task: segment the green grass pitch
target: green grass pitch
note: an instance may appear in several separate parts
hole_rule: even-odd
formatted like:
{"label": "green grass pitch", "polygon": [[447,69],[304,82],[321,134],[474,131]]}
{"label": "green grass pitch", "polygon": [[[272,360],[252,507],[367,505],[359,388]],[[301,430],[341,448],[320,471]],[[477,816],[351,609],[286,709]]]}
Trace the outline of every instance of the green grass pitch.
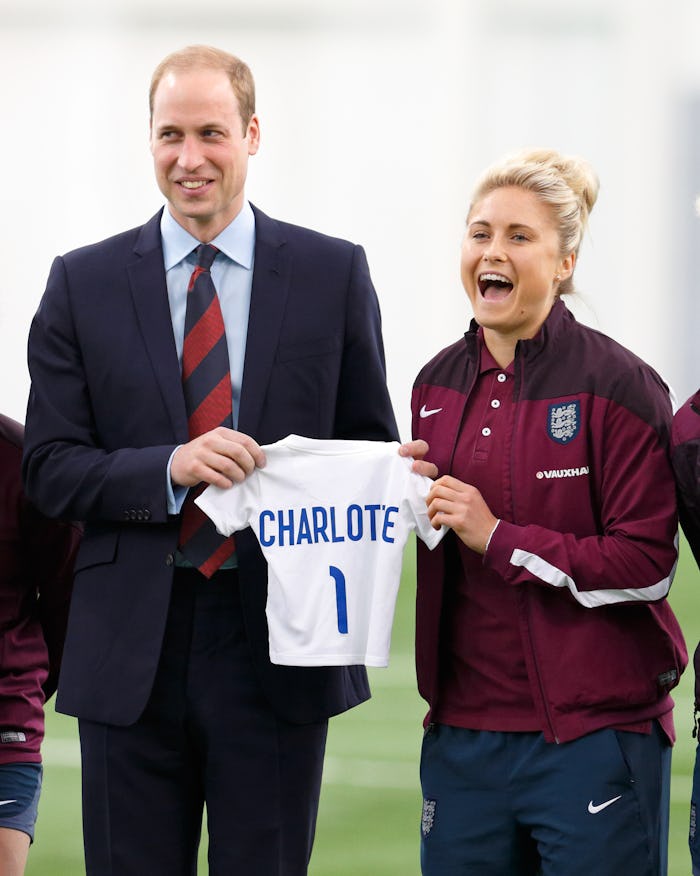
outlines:
{"label": "green grass pitch", "polygon": [[[418,852],[419,842],[420,796],[417,772],[424,704],[416,693],[412,651],[413,636],[414,552],[412,543],[407,551],[394,628],[389,669],[370,671],[374,698],[368,703],[331,721],[317,838],[309,876],[419,876]],[[26,876],[81,876],[84,872],[81,837],[79,754],[75,721],[55,713],[50,703],[47,718],[47,738],[44,749],[45,775],[35,843],[30,852]],[[695,744],[691,736],[693,677],[689,669],[675,692],[677,741],[673,757],[669,876],[688,876],[690,869],[687,849],[688,809]],[[683,628],[691,653],[700,635],[700,575],[685,544],[681,547],[681,560],[670,598]],[[200,858],[200,874],[207,874],[205,841]]]}

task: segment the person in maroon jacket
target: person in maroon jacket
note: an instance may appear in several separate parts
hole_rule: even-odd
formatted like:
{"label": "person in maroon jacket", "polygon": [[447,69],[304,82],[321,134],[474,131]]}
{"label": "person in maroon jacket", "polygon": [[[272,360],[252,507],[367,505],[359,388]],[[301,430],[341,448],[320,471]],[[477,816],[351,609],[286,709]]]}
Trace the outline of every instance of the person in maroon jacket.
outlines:
{"label": "person in maroon jacket", "polygon": [[598,193],[598,179],[587,163],[549,150],[532,150],[490,167],[478,183],[469,209],[461,259],[461,274],[475,317],[464,337],[435,356],[417,375],[412,400],[414,438],[426,439],[440,475],[427,498],[433,524],[452,528],[435,552],[419,550],[416,642],[419,689],[429,704],[421,761],[423,799],[421,858],[423,876],[477,873],[481,876],[620,876],[655,876],[666,872],[671,743],[674,738],[671,691],[688,661],[682,634],[666,599],[676,566],[677,511],[668,448],[672,411],[667,386],[649,366],[608,337],[577,322],[561,300],[573,287],[573,274],[583,230]]}
{"label": "person in maroon jacket", "polygon": [[[672,462],[676,481],[680,521],[689,546],[700,569],[700,389],[675,413],[672,428]],[[700,826],[697,821],[700,814],[700,748],[696,753],[691,799],[689,841],[693,876],[700,876]],[[700,709],[700,643],[695,648],[693,661],[695,676],[695,734],[697,737],[697,716]]]}
{"label": "person in maroon jacket", "polygon": [[696,562],[700,568],[700,389],[679,408],[674,417],[672,428],[672,461],[677,487],[680,523]]}
{"label": "person in maroon jacket", "polygon": [[22,490],[21,471],[23,428],[18,422],[0,414],[0,875],[21,876],[24,872],[29,846],[33,838],[42,774],[40,749],[44,733],[44,702],[55,692],[63,644],[71,590],[73,561],[81,533],[75,525],[48,520],[29,503]]}

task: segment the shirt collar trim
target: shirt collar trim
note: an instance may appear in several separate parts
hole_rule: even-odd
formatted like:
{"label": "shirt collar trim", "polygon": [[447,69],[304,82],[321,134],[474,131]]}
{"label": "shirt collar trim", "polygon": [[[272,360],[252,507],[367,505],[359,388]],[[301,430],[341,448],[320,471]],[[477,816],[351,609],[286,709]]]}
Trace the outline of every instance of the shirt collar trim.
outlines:
{"label": "shirt collar trim", "polygon": [[[211,243],[230,259],[249,271],[253,267],[255,242],[255,218],[249,202],[245,201],[242,209],[235,218]],[[177,222],[166,205],[162,214],[160,226],[163,247],[164,263],[166,272],[179,263],[188,258],[200,242]]]}

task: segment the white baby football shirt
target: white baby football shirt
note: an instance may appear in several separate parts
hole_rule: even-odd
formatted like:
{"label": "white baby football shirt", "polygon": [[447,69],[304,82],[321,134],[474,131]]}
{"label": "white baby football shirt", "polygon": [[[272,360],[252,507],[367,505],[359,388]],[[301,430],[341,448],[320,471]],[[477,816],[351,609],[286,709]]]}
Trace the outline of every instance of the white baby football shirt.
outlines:
{"label": "white baby football shirt", "polygon": [[255,533],[268,564],[267,615],[271,662],[284,665],[315,666],[363,664],[377,668],[388,664],[391,631],[405,545],[413,528],[431,549],[437,545],[445,531],[432,529],[424,502],[433,481],[412,471],[412,460],[398,455],[398,443],[351,440],[318,440],[293,435],[265,447],[266,467],[256,469],[244,482],[227,489],[209,486],[196,501],[225,536],[250,525]]}

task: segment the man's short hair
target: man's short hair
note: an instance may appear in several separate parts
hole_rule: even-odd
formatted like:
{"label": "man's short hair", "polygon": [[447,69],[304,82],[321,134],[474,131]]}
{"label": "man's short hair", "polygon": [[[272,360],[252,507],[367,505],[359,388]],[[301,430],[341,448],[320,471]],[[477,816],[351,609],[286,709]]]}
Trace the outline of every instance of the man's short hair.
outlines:
{"label": "man's short hair", "polygon": [[155,91],[163,78],[169,71],[187,71],[199,69],[222,70],[228,77],[238,104],[239,111],[243,125],[244,135],[251,118],[255,112],[255,86],[252,74],[247,64],[237,57],[214,47],[202,45],[192,45],[172,53],[162,60],[153,73],[149,93],[149,112],[152,119]]}

